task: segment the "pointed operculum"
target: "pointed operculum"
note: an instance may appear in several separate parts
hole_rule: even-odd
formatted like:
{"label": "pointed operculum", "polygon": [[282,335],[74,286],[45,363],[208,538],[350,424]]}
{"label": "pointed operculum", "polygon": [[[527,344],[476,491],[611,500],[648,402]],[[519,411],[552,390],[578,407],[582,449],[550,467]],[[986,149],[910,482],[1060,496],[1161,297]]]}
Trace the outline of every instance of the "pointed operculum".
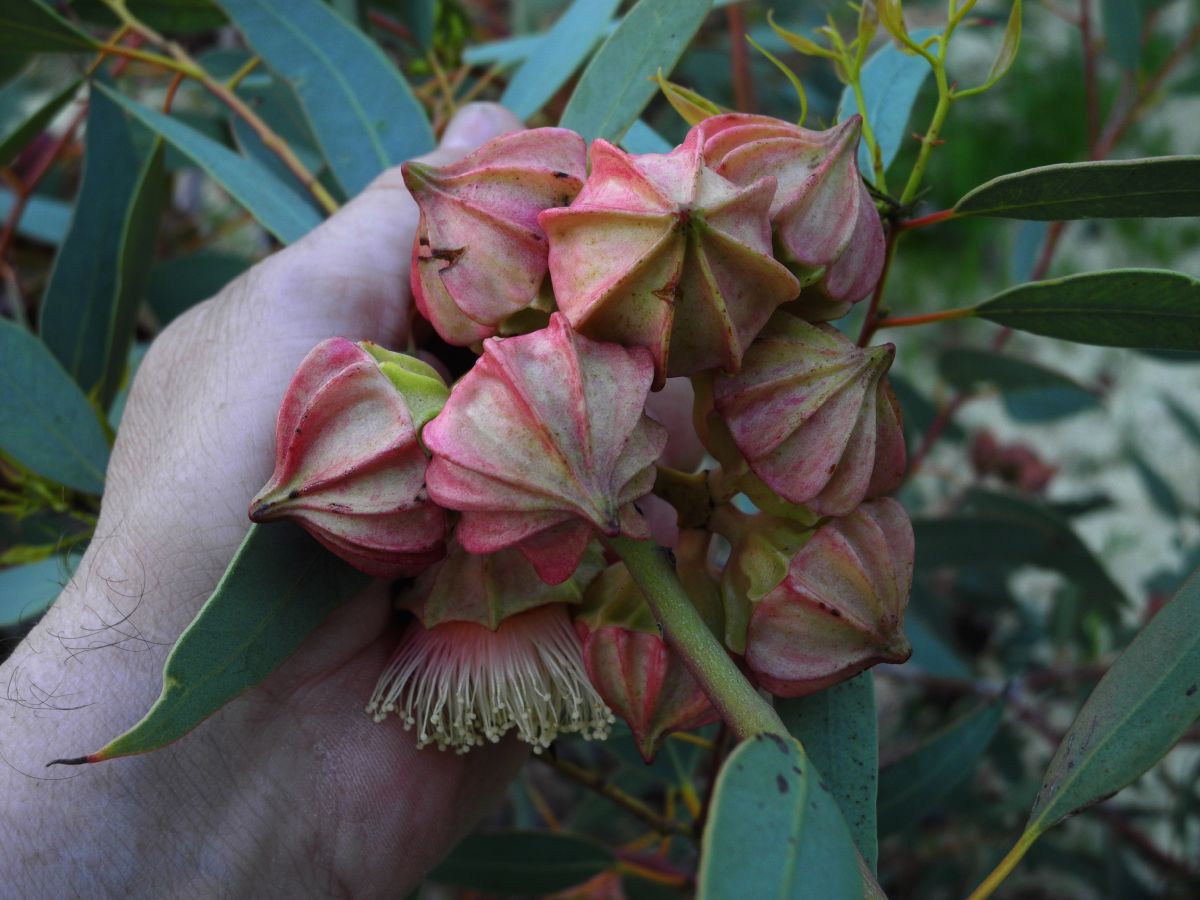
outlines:
{"label": "pointed operculum", "polygon": [[882,223],[856,165],[862,117],[854,116],[827,132],[810,131],[769,117],[733,114],[709,119],[697,126],[707,163],[736,184],[748,184],[769,173],[779,180],[770,215],[778,243],[803,284],[813,281],[833,303],[814,310],[822,321],[838,309],[836,304],[858,302],[870,293],[881,274],[886,250]]}
{"label": "pointed operculum", "polygon": [[740,188],[704,165],[697,136],[693,136],[669,154],[630,155],[601,139],[592,144],[592,171],[580,194],[568,209],[550,209],[538,216],[550,243],[549,269],[558,305],[575,328],[587,336],[649,349],[655,364],[655,390],[661,387],[668,375],[687,375],[713,367],[735,372],[747,347],[777,306],[797,296],[800,283],[772,256],[769,214],[775,183],[768,175]]}
{"label": "pointed operculum", "polygon": [[419,361],[370,345],[370,350],[340,337],[320,343],[302,362],[286,392],[276,424],[276,472],[251,503],[250,519],[262,523],[283,519],[293,519],[334,552],[367,573],[383,577],[413,576],[444,554],[445,513],[425,498],[424,481],[428,461],[418,438],[420,425],[437,411],[448,392],[434,370]]}
{"label": "pointed operculum", "polygon": [[494,333],[505,319],[529,306],[535,300],[547,269],[547,242],[536,218],[542,210],[568,205],[579,191],[586,173],[586,151],[581,136],[563,128],[542,128],[500,136],[459,161],[440,167],[410,162],[403,166],[404,179],[422,213],[413,255],[412,284],[418,307],[447,342],[470,345]]}
{"label": "pointed operculum", "polygon": [[603,556],[594,544],[589,547],[580,563],[567,579],[558,584],[550,585],[543,581],[526,558],[514,548],[490,554],[470,554],[457,541],[452,541],[445,558],[424,572],[400,598],[399,605],[415,614],[425,628],[431,628],[447,622],[470,622],[495,630],[509,617],[540,606],[556,603],[578,606],[582,601],[584,591],[604,567]]}
{"label": "pointed operculum", "polygon": [[646,350],[593,341],[576,334],[557,312],[546,329],[525,335],[484,341],[484,354],[454,388],[442,413],[426,427],[423,437],[433,456],[427,477],[430,494],[440,505],[463,512],[456,534],[463,546],[472,553],[487,553],[516,546],[549,584],[563,581],[574,571],[589,541],[598,534],[647,538],[649,528],[633,504],[652,489],[655,473],[654,463],[666,442],[666,430],[643,413],[654,367]]}
{"label": "pointed operculum", "polygon": [[830,326],[810,324],[784,313],[777,313],[747,354],[741,373],[716,377],[714,387],[715,405],[737,447],[757,476],[786,500],[805,505],[821,515],[845,515],[865,499],[896,489],[904,476],[905,452],[898,405],[885,376],[895,353],[892,345],[861,349]]}
{"label": "pointed operculum", "polygon": [[761,685],[779,696],[792,697],[813,693],[844,680],[880,662],[899,663],[908,659],[912,649],[901,628],[911,586],[914,553],[913,532],[908,516],[899,504],[887,498],[864,503],[849,516],[828,522],[792,559],[785,580],[753,606],[745,659]]}
{"label": "pointed operculum", "polygon": [[663,740],[670,732],[692,730],[716,720],[719,715],[682,659],[662,638],[641,593],[622,563],[607,567],[586,591],[583,606],[575,619],[576,629],[583,641],[583,657],[591,683],[608,707],[628,724],[642,757],[650,763]]}

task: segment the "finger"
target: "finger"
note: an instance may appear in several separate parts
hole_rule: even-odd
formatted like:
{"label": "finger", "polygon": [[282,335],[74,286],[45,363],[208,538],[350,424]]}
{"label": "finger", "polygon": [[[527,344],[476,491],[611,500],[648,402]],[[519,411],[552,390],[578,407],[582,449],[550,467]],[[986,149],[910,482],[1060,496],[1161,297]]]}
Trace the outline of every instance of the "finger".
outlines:
{"label": "finger", "polygon": [[[419,217],[418,209],[403,181],[399,166],[386,170],[344,208],[294,246],[276,255],[271,262],[272,275],[280,282],[280,314],[294,321],[297,315],[304,316],[307,306],[322,321],[306,324],[327,329],[322,338],[335,334],[357,340],[369,339],[394,347],[401,345],[408,317],[410,255]],[[461,157],[496,136],[522,127],[519,119],[498,104],[478,103],[463,107],[449,123],[438,149],[420,158],[424,163],[445,164]]]}

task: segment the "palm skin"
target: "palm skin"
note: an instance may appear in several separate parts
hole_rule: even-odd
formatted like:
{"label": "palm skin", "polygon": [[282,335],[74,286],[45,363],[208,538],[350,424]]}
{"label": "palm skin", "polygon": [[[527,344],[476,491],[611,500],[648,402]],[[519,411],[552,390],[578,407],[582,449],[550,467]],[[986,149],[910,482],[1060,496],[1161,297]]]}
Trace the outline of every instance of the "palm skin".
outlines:
{"label": "palm skin", "polygon": [[[135,723],[155,700],[169,648],[212,590],[248,528],[247,501],[272,474],[275,413],[295,367],[314,344],[335,335],[402,348],[408,313],[408,265],[417,212],[397,169],[388,172],[319,229],[268,259],[174,323],[153,343],[132,388],[110,465],[99,525],[78,572],[53,608],[0,668],[4,721],[0,734],[0,817],[5,823],[4,881],[20,896],[304,896],[402,897],[494,800],[526,754],[511,740],[461,756],[417,749],[395,718],[377,725],[362,710],[396,640],[387,585],[377,582],[332,616],[279,671],[177,743],[155,753],[77,768],[44,768],[47,760],[92,752]],[[445,161],[520,123],[499,107],[483,104],[463,110],[430,160]]]}

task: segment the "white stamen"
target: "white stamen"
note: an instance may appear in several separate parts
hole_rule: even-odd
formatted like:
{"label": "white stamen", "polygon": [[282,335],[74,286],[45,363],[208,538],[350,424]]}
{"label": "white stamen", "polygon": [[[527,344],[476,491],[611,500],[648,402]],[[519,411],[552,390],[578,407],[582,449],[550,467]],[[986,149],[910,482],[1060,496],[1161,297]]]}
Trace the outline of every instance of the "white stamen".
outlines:
{"label": "white stamen", "polygon": [[505,619],[495,631],[471,622],[446,622],[427,629],[416,621],[408,628],[365,709],[379,722],[394,712],[408,731],[416,726],[419,748],[435,742],[439,749],[453,748],[461,754],[486,741],[497,742],[504,733],[515,727],[519,737],[540,752],[560,733],[580,732],[586,739],[605,739],[615,718],[589,682],[583,663],[580,644],[563,605],[555,602]]}

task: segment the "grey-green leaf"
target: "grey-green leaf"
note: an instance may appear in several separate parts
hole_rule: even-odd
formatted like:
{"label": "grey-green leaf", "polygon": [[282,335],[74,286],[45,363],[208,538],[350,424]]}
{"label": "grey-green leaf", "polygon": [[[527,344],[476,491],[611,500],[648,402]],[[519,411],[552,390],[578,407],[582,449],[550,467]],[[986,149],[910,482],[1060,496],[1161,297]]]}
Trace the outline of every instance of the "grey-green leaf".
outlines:
{"label": "grey-green leaf", "polygon": [[862,897],[864,884],[851,835],[836,802],[797,740],[764,733],[742,742],[727,758],[718,777],[702,841],[698,900],[721,900],[732,897],[777,898],[781,900],[817,900]]}
{"label": "grey-green leaf", "polygon": [[0,572],[0,628],[12,628],[43,613],[55,599],[70,578],[78,560],[77,556],[60,557],[56,556],[41,561],[5,569]]}
{"label": "grey-green leaf", "polygon": [[880,774],[878,816],[880,834],[886,836],[915,824],[935,809],[946,795],[969,776],[999,728],[1005,704],[999,698],[963,717],[932,737],[911,753],[883,769]]}
{"label": "grey-green leaf", "polygon": [[349,196],[357,194],[382,170],[433,149],[434,138],[424,111],[400,73],[378,45],[319,0],[219,0],[222,7],[269,66],[285,78],[296,91],[336,179]]}
{"label": "grey-green leaf", "polygon": [[281,523],[252,527],[211,596],[179,638],[165,664],[163,692],[142,720],[85,760],[95,762],[157,749],[182,737],[232,699],[258,684],[280,666],[330,613],[368,584],[369,578],[329,552],[295,524]]}
{"label": "grey-green leaf", "polygon": [[320,215],[259,164],[242,157],[176,119],[149,108],[102,85],[96,85],[98,91],[103,92],[195,162],[211,176],[256,218],[260,224],[285,244],[299,239],[321,221]]}
{"label": "grey-green leaf", "polygon": [[[56,199],[35,194],[29,200],[17,225],[17,233],[24,238],[52,245],[60,244],[68,231],[72,215],[72,207]],[[8,218],[15,202],[14,194],[6,188],[0,188],[0,217]]]}
{"label": "grey-green leaf", "polygon": [[578,132],[588,141],[598,138],[618,142],[659,89],[651,79],[661,67],[665,74],[670,72],[703,22],[711,7],[711,0],[639,0],[593,57],[581,77],[562,116],[560,125]]}
{"label": "grey-green leaf", "polygon": [[43,301],[40,326],[43,339],[86,393],[94,393],[101,407],[106,408],[116,394],[133,336],[137,311],[145,289],[166,188],[161,141],[155,140],[148,153],[138,153],[125,112],[104,93],[94,92],[89,104],[84,175],[71,226],[57,256]]}
{"label": "grey-green leaf", "polygon": [[522,119],[527,119],[543,107],[576,71],[603,35],[619,4],[619,0],[575,0],[546,33],[536,52],[528,57],[509,82],[501,97],[501,102]]}
{"label": "grey-green leaf", "polygon": [[39,52],[85,52],[96,49],[99,45],[96,40],[57,13],[44,0],[6,0],[0,7],[0,51],[6,55],[12,52],[26,53]]}
{"label": "grey-green leaf", "polygon": [[1067,816],[1120,790],[1161,759],[1200,716],[1200,573],[1194,573],[1180,591],[1146,624],[1100,681],[1070,727],[1049,766],[1027,825],[1027,832],[1041,833]]}
{"label": "grey-green leaf", "polygon": [[146,291],[146,300],[158,319],[160,325],[164,326],[191,307],[215,295],[227,284],[251,266],[252,261],[242,256],[204,249],[191,254],[176,257],[160,262],[152,269]]}
{"label": "grey-green leaf", "polygon": [[1124,160],[1058,164],[1040,167],[1000,176],[967,193],[954,207],[959,215],[980,215],[1029,220],[1063,220],[1096,218],[1200,216],[1200,156],[1172,156]]}
{"label": "grey-green leaf", "polygon": [[1200,281],[1178,272],[1149,269],[1117,269],[1028,283],[1007,290],[974,308],[976,315],[1005,326],[1045,336],[1100,346],[1170,350],[1200,350]]}
{"label": "grey-green leaf", "polygon": [[837,801],[859,851],[873,872],[877,864],[878,852],[876,817],[878,778],[878,741],[873,673],[868,671],[840,684],[806,697],[782,700],[777,707],[780,716],[790,733],[799,739],[809,757],[823,776],[824,783]]}
{"label": "grey-green leaf", "polygon": [[[82,80],[74,80],[38,104],[31,110],[0,122],[0,167],[7,166],[27,144],[43,130],[60,110],[76,95]],[[19,77],[0,89],[0,109],[6,112],[11,109],[15,112],[24,105],[29,94],[33,92],[39,76],[31,73]]]}
{"label": "grey-green leaf", "polygon": [[36,473],[72,488],[94,494],[101,494],[109,453],[108,445],[97,415],[78,387],[45,345],[33,335],[8,320],[0,319],[0,438],[0,448]]}
{"label": "grey-green leaf", "polygon": [[616,861],[611,852],[592,841],[570,834],[527,831],[510,831],[466,837],[428,877],[432,881],[490,893],[511,895],[550,894],[581,884],[611,867]]}
{"label": "grey-green leaf", "polygon": [[[985,384],[994,386],[1003,396],[1010,412],[1016,418],[1026,420],[1055,418],[1095,408],[1100,403],[1097,395],[1073,379],[1049,368],[1011,355],[983,349],[957,347],[943,351],[938,360],[939,370],[946,381],[961,390],[972,391]],[[1020,402],[1034,400],[1040,396],[1052,396],[1055,402],[1049,414],[1027,415],[1032,409],[1031,402],[1022,407]]]}
{"label": "grey-green leaf", "polygon": [[1130,72],[1137,72],[1140,61],[1143,11],[1140,0],[1102,0],[1101,7],[1105,37],[1109,54],[1125,69]]}

